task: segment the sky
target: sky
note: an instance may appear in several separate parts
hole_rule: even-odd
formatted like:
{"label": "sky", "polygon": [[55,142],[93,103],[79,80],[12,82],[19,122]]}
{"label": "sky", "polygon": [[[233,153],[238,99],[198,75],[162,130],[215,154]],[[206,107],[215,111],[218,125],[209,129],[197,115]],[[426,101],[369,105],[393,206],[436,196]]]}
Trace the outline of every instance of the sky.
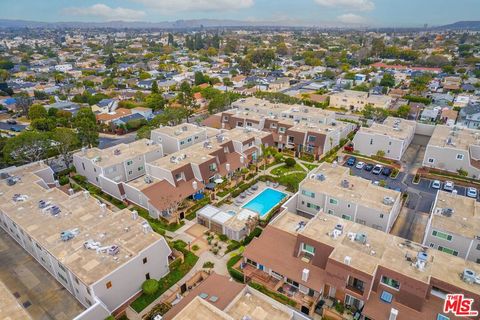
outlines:
{"label": "sky", "polygon": [[14,0],[1,0],[0,19],[16,19],[51,22],[68,21],[101,22],[114,20],[155,22],[194,19],[229,19],[262,22],[280,22],[286,25],[316,26],[347,25],[405,27],[418,27],[427,24],[431,26],[446,24],[463,20],[480,20],[480,0],[314,0]]}

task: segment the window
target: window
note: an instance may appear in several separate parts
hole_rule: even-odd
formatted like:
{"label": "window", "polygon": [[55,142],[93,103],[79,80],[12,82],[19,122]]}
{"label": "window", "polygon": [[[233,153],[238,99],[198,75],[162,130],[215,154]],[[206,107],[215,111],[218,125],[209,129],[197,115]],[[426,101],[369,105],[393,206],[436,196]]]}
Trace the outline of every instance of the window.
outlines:
{"label": "window", "polygon": [[280,133],[285,133],[286,130],[285,127],[280,127],[279,130]]}
{"label": "window", "polygon": [[316,141],[316,137],[314,136],[308,136],[308,142],[315,142]]}
{"label": "window", "polygon": [[427,162],[428,160],[428,163],[434,163],[435,159],[433,158],[428,158]]}
{"label": "window", "polygon": [[316,193],[312,192],[306,190],[302,190],[302,195],[309,196],[307,197],[315,198],[315,194]]}
{"label": "window", "polygon": [[366,225],[366,221],[361,219],[358,219],[357,217],[356,222],[363,225]]}
{"label": "window", "polygon": [[333,198],[330,198],[329,201],[329,203],[333,205],[337,205],[338,204],[338,200]]}
{"label": "window", "polygon": [[394,289],[399,290],[400,286],[400,284],[397,280],[384,276],[382,276],[381,281],[381,283],[390,287]]}
{"label": "window", "polygon": [[147,257],[144,257],[143,260],[143,264],[146,264],[148,261]]}
{"label": "window", "polygon": [[237,122],[237,126],[239,127],[243,127],[243,123],[241,122]]}
{"label": "window", "polygon": [[343,219],[351,221],[352,219],[352,217],[350,215],[342,214],[342,217]]}
{"label": "window", "polygon": [[285,277],[279,273],[276,272],[272,270],[271,272],[273,277],[277,279],[282,279]]}
{"label": "window", "polygon": [[128,175],[132,175],[133,173],[133,171],[129,170],[128,173]]}
{"label": "window", "polygon": [[452,249],[446,247],[438,246],[438,250],[455,256],[458,256],[458,252]]}
{"label": "window", "polygon": [[132,160],[128,160],[126,164],[129,165],[130,165],[134,162]]}
{"label": "window", "polygon": [[380,214],[380,218],[384,219],[382,218],[384,218],[384,214]]}
{"label": "window", "polygon": [[138,171],[142,171],[144,168],[145,167],[142,166],[138,167]]}
{"label": "window", "polygon": [[390,293],[386,291],[383,291],[380,297],[381,300],[387,303],[391,303],[393,298],[393,295]]}
{"label": "window", "polygon": [[74,278],[76,283],[77,283],[78,286],[79,282],[79,281],[77,277]]}
{"label": "window", "polygon": [[83,162],[82,164],[83,170],[85,170],[85,166]]}
{"label": "window", "polygon": [[217,166],[216,163],[213,163],[209,165],[209,170],[211,171],[215,171],[217,170]]}
{"label": "window", "polygon": [[85,299],[86,303],[90,306],[92,305],[91,301],[86,298]]}
{"label": "window", "polygon": [[248,122],[247,121],[246,126],[251,127],[253,126],[252,122]]}
{"label": "window", "polygon": [[450,318],[442,314],[438,314],[436,320],[450,320]]}
{"label": "window", "polygon": [[434,249],[435,245],[434,243],[430,243],[429,245],[432,249],[433,247]]}
{"label": "window", "polygon": [[185,141],[183,139],[180,143],[180,145],[184,145],[185,143]]}
{"label": "window", "polygon": [[150,279],[150,275],[151,274],[147,273],[145,275],[146,280],[149,280]]}
{"label": "window", "polygon": [[315,208],[316,210],[320,210],[320,206],[314,204],[308,203],[307,204],[307,208]]}
{"label": "window", "polygon": [[330,209],[328,209],[327,213],[333,215],[334,215],[334,210]]}
{"label": "window", "polygon": [[175,173],[175,180],[178,181],[182,179],[182,174],[181,173],[177,173],[176,175]]}
{"label": "window", "polygon": [[480,250],[480,242],[478,245],[477,243],[476,250]]}
{"label": "window", "polygon": [[298,288],[299,287],[299,283],[292,280],[288,278],[287,278],[286,282],[291,285]]}
{"label": "window", "polygon": [[191,142],[192,140],[192,138],[188,138],[187,141],[187,142]]}
{"label": "window", "polygon": [[109,289],[113,286],[112,285],[111,281],[110,281],[106,283],[106,288]]}
{"label": "window", "polygon": [[462,154],[457,154],[456,157],[457,160],[463,160],[464,159],[464,155]]}
{"label": "window", "polygon": [[247,263],[253,266],[257,267],[257,263],[254,261],[247,258]]}
{"label": "window", "polygon": [[438,238],[445,240],[451,241],[453,237],[452,236],[452,235],[442,232],[434,230],[432,231],[432,235]]}
{"label": "window", "polygon": [[270,128],[275,129],[277,128],[277,124],[275,123],[271,123]]}
{"label": "window", "polygon": [[315,248],[313,246],[303,243],[302,246],[302,251],[309,254],[314,255],[315,253]]}
{"label": "window", "polygon": [[370,140],[370,145],[373,145],[373,139]]}

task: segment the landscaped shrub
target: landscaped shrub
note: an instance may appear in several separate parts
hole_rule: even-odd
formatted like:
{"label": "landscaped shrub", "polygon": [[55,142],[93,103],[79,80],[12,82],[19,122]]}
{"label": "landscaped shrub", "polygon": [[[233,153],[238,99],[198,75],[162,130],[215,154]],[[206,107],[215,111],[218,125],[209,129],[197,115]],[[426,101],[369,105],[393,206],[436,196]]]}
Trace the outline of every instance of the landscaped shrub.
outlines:
{"label": "landscaped shrub", "polygon": [[219,239],[224,242],[228,240],[228,238],[225,234],[221,234],[220,236],[219,234]]}
{"label": "landscaped shrub", "polygon": [[59,179],[59,183],[61,186],[65,185],[69,183],[69,179],[68,176],[61,176]]}
{"label": "landscaped shrub", "polygon": [[294,167],[296,163],[295,159],[291,158],[287,158],[286,160],[285,158],[285,163],[287,167]]}
{"label": "landscaped shrub", "polygon": [[152,295],[156,293],[159,287],[158,281],[153,279],[149,279],[145,281],[144,281],[142,285],[142,289],[145,294],[148,295]]}
{"label": "landscaped shrub", "polygon": [[207,268],[210,269],[214,268],[214,263],[210,261],[208,261],[203,264],[203,268]]}

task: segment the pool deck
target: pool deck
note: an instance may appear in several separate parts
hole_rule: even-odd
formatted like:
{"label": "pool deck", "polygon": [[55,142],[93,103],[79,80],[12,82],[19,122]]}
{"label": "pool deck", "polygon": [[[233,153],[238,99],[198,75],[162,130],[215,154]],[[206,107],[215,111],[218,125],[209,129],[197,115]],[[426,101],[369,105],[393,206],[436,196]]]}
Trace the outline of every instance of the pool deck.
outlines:
{"label": "pool deck", "polygon": [[[219,208],[222,210],[226,212],[229,210],[237,211],[256,197],[262,192],[266,189],[268,188],[287,194],[287,195],[286,199],[290,198],[293,194],[290,192],[286,191],[286,187],[280,185],[276,188],[273,187],[271,183],[268,186],[265,182],[259,181],[258,183],[257,181],[258,188],[253,195],[248,195],[244,198],[238,197],[233,199],[234,203],[236,199],[238,199],[242,201],[241,205],[237,206],[234,204],[224,204]],[[268,215],[268,211],[267,213],[260,217],[260,219],[262,219]]]}

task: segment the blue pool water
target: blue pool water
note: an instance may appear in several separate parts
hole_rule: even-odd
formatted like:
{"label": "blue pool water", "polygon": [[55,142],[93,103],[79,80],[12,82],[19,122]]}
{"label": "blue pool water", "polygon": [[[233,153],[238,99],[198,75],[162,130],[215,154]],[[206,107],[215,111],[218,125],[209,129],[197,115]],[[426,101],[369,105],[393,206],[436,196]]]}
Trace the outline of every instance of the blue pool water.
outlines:
{"label": "blue pool water", "polygon": [[267,188],[254,198],[242,207],[258,213],[262,217],[270,211],[274,207],[283,199],[288,195],[284,193],[270,188]]}

